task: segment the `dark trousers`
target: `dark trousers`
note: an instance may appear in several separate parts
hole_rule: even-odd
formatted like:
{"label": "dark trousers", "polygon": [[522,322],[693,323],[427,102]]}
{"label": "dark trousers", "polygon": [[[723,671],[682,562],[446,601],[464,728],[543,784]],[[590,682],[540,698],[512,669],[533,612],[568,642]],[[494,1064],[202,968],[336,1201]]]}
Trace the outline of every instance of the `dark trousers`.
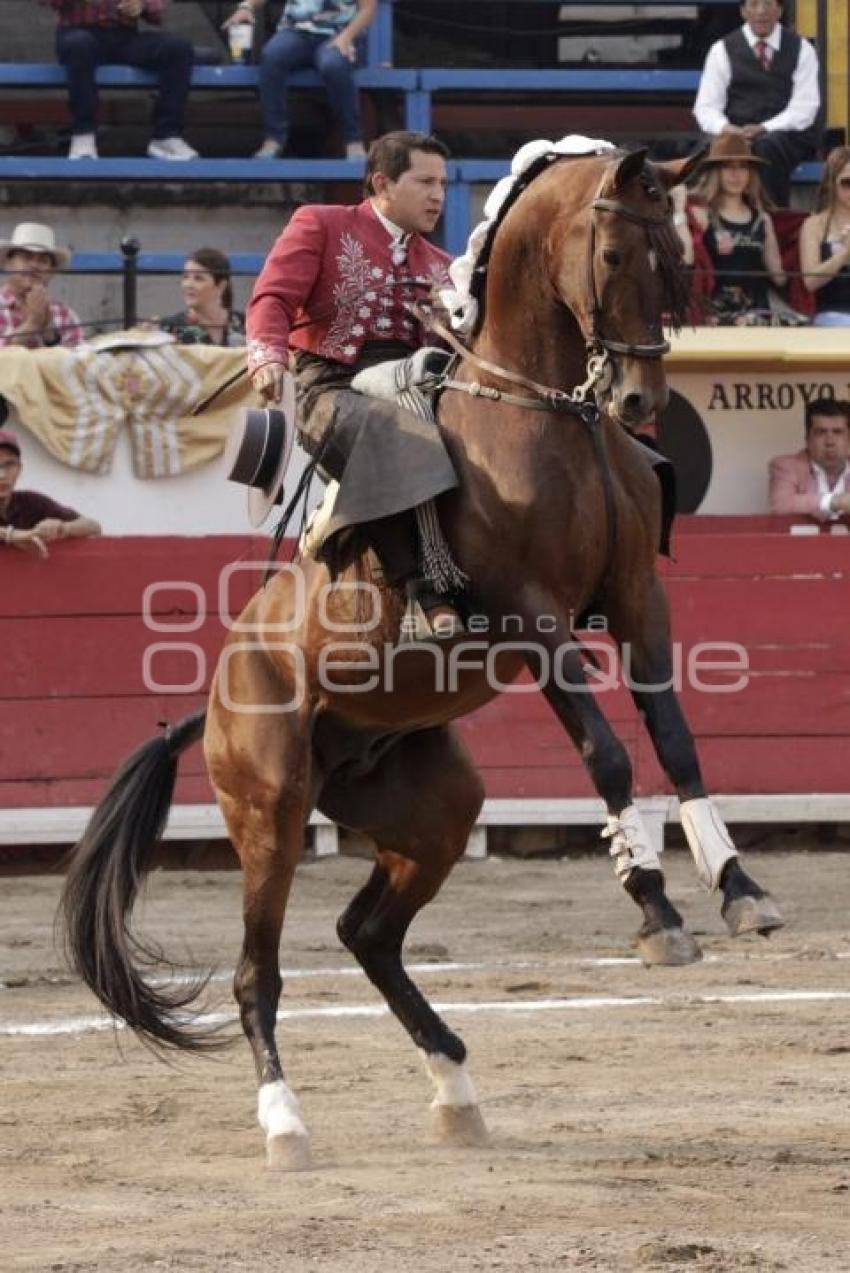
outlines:
{"label": "dark trousers", "polygon": [[153,112],[153,137],[159,139],[183,135],[185,106],[190,84],[194,51],[190,42],[180,37],[162,32],[139,32],[135,30],[86,26],[72,26],[58,28],[56,39],[57,60],[67,71],[69,102],[73,134],[93,134],[96,129],[97,95],[95,72],[98,66],[106,64],[122,64],[149,71],[159,76],[159,88]]}
{"label": "dark trousers", "polygon": [[797,164],[815,156],[816,145],[809,133],[776,131],[762,134],[751,143],[754,154],[767,162],[767,166],[760,169],[759,174],[766,193],[775,205],[786,209],[790,202],[790,177]]}

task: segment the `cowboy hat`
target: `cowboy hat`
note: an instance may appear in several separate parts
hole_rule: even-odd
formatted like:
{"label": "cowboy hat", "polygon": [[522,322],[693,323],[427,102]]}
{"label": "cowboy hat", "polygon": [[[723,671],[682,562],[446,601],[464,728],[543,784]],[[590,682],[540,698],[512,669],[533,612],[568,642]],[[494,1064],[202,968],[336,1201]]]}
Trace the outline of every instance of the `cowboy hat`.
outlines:
{"label": "cowboy hat", "polygon": [[732,133],[723,133],[716,136],[713,140],[706,156],[702,159],[700,167],[733,163],[743,163],[761,166],[768,166],[767,161],[753,154],[747,139],[742,134]]}
{"label": "cowboy hat", "polygon": [[280,408],[246,409],[232,429],[225,448],[224,461],[229,480],[248,486],[248,515],[252,526],[260,527],[275,504],[281,501],[284,478],[295,438],[295,395],[294,378],[287,374],[284,379],[283,399]]}
{"label": "cowboy hat", "polygon": [[21,223],[15,226],[10,240],[0,240],[0,265],[4,264],[9,254],[17,250],[51,254],[56,268],[63,268],[71,259],[71,251],[56,244],[55,233],[51,227],[37,223]]}

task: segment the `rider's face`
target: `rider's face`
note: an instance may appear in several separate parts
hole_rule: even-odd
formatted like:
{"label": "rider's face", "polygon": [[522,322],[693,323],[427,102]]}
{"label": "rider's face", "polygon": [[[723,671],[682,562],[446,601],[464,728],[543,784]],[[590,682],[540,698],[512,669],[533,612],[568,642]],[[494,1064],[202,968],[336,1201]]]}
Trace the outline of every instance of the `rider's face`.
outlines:
{"label": "rider's face", "polygon": [[380,173],[374,174],[373,183],[376,193],[376,203],[382,213],[406,233],[428,234],[434,229],[442,211],[447,184],[446,165],[441,155],[415,150],[410,153],[410,167],[394,180]]}

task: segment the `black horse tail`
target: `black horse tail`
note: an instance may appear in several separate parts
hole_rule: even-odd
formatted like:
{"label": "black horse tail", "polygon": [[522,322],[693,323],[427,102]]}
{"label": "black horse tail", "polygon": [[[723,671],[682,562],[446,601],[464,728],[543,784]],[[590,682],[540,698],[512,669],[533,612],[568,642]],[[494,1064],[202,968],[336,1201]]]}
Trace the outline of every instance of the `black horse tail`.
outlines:
{"label": "black horse tail", "polygon": [[141,973],[165,965],[161,950],[140,940],[131,930],[130,917],[140,885],[151,866],[156,843],[164,830],[171,804],[179,754],[202,736],[207,711],[199,710],[140,747],[123,764],[73,852],[60,903],[59,919],[70,964],[110,1013],[127,1024],[142,1040],[156,1047],[198,1051],[222,1044],[221,1036],[194,1023],[184,1010],[197,998],[209,978],[203,977],[186,986],[165,988],[148,983]]}

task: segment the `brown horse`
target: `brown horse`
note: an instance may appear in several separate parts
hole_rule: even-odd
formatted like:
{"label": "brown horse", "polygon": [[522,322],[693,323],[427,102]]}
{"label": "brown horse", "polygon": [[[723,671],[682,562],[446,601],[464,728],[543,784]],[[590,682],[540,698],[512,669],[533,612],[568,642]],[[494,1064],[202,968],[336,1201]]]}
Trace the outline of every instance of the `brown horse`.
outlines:
{"label": "brown horse", "polygon": [[251,600],[221,653],[207,713],[199,712],[139,749],[115,779],[74,856],[63,899],[69,947],[76,968],[108,1009],[153,1043],[199,1049],[210,1039],[182,1013],[194,995],[148,984],[139,970],[152,955],[129,930],[130,911],[169,807],[178,754],[203,734],[208,770],[244,874],[244,940],[234,990],[259,1077],[259,1114],[271,1164],[299,1167],[309,1161],[308,1136],[278,1055],[274,1028],[280,993],[279,944],[289,890],[312,809],[371,837],[377,849],[373,873],[338,921],[338,932],[418,1047],[436,1088],[435,1115],[446,1136],[473,1141],[484,1134],[461,1040],[438,1017],[405,973],[400,954],[407,929],[462,854],[483,801],[482,784],[449,722],[481,705],[527,668],[576,745],[609,812],[607,831],[618,876],[644,914],[638,943],[647,962],[684,962],[700,955],[665,893],[660,863],[632,800],[630,759],[588,690],[586,664],[572,634],[573,618],[593,606],[621,647],[628,643],[634,695],[659,756],[682,801],[682,820],[703,882],[723,893],[723,910],[732,931],[766,930],[782,922],[772,901],[747,877],[703,786],[693,741],[672,689],[667,607],[654,567],[661,528],[659,485],[645,456],[623,426],[645,420],[664,406],[662,315],[680,315],[684,298],[666,191],[685,178],[694,160],[652,165],[639,153],[541,161],[510,203],[491,240],[480,328],[441,405],[440,424],[461,478],[460,488],[440,499],[440,517],[456,559],[469,575],[474,603],[467,640],[426,646],[397,644],[401,600],[375,583],[361,555],[332,581],[325,566],[309,559],[279,576]]}

